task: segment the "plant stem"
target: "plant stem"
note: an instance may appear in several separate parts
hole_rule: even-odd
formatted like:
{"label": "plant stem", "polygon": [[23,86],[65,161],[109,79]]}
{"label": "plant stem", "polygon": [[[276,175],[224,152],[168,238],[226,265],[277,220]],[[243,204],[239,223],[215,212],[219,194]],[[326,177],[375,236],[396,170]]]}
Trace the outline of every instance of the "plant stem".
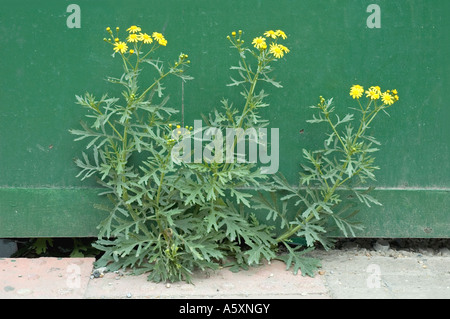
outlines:
{"label": "plant stem", "polygon": [[160,76],[161,77],[157,80],[151,85],[142,93],[138,99],[139,102],[152,88],[168,75],[170,74],[170,71],[166,73]]}
{"label": "plant stem", "polygon": [[[350,176],[346,178],[347,179],[342,180],[343,175],[348,164],[347,160],[343,165],[338,179],[335,182],[331,190],[326,182],[328,190],[323,201],[325,205],[330,199],[336,190],[336,189],[346,181],[352,177]],[[300,224],[292,228],[283,234],[279,236],[276,240],[278,242],[282,242],[292,236],[296,233],[308,223],[314,216],[312,211],[309,216]],[[338,138],[341,142],[343,146],[347,156],[349,156],[349,151],[347,147],[343,143],[341,139],[334,126],[329,119],[328,114],[326,114],[327,119],[330,125]],[[320,205],[316,212],[319,212],[323,209]],[[354,176],[355,174],[351,175]]]}
{"label": "plant stem", "polygon": [[364,126],[367,127],[368,124],[364,125],[365,121],[366,123],[366,116],[367,112],[369,109],[372,103],[372,101],[371,99],[367,106],[365,110],[363,110],[363,117],[362,117],[360,125],[358,130],[353,141],[352,145],[356,145],[355,144],[360,135],[365,129],[365,128],[363,129]]}
{"label": "plant stem", "polygon": [[165,177],[165,173],[164,171],[161,175],[157,192],[156,201],[156,206],[157,204],[155,215],[157,223],[161,233],[163,233],[164,230],[161,223],[160,217],[159,204],[160,196],[162,188],[162,184]]}
{"label": "plant stem", "polygon": [[[244,106],[240,120],[237,126],[237,129],[243,128],[242,127],[245,119],[249,109],[250,102],[253,97],[254,91],[256,87],[256,85],[258,81],[259,75],[261,68],[261,62],[259,62],[257,71],[253,79],[252,84],[248,93],[245,105]],[[237,136],[235,136],[234,139],[232,148],[233,152],[237,142]],[[231,163],[225,163],[225,164],[222,171],[226,171]]]}
{"label": "plant stem", "polygon": [[342,140],[335,127],[331,121],[328,113],[325,113],[325,116],[333,131],[339,140],[344,149],[344,150],[347,154],[347,148],[343,141]]}

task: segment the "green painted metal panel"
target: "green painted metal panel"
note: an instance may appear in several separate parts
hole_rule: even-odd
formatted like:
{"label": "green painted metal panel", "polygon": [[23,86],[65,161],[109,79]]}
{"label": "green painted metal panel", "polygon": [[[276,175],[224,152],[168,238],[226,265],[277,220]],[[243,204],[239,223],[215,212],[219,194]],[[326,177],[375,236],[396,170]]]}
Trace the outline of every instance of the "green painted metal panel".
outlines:
{"label": "green painted metal panel", "polygon": [[4,188],[0,190],[0,234],[3,237],[96,237],[97,234],[96,227],[102,219],[106,217],[105,212],[93,209],[93,203],[99,203],[99,189],[91,188]]}
{"label": "green painted metal panel", "polygon": [[[0,190],[0,229],[2,237],[93,237],[97,235],[96,227],[102,219],[106,217],[106,212],[93,209],[93,203],[108,205],[107,201],[97,197],[101,189],[91,188],[6,188]],[[434,190],[419,190],[379,189],[373,191],[373,195],[385,205],[375,206],[368,210],[362,205],[355,205],[355,209],[361,209],[360,213],[354,219],[365,226],[365,230],[356,232],[357,237],[367,237],[406,238],[416,237],[431,238],[442,237],[448,234],[448,207],[450,207],[450,191]],[[259,220],[264,221],[266,217],[259,215]]]}
{"label": "green painted metal panel", "polygon": [[[450,21],[447,17],[450,7],[450,1],[338,0],[295,1],[281,0],[218,1],[214,0],[178,1],[111,1],[3,0],[0,15],[0,32],[2,43],[0,56],[0,237],[59,236],[92,236],[102,213],[92,207],[100,199],[92,195],[97,191],[95,182],[82,182],[74,178],[78,171],[71,160],[82,152],[83,145],[74,143],[68,129],[77,127],[85,112],[74,103],[75,95],[88,91],[98,95],[112,90],[103,78],[121,75],[120,64],[111,57],[111,48],[102,42],[105,27],[140,25],[144,28],[163,32],[169,43],[161,58],[173,59],[181,52],[188,53],[192,64],[190,72],[196,79],[187,83],[184,88],[185,122],[190,123],[218,105],[223,96],[236,102],[240,100],[239,92],[226,86],[230,76],[229,66],[235,63],[236,57],[225,38],[232,30],[243,29],[249,40],[267,29],[283,29],[288,35],[286,45],[292,50],[277,67],[277,76],[285,88],[277,89],[268,87],[270,107],[265,114],[271,119],[271,126],[280,128],[280,169],[292,182],[296,182],[302,148],[315,149],[323,139],[319,126],[312,127],[305,122],[311,115],[310,105],[315,103],[318,96],[333,97],[339,109],[353,104],[347,90],[352,84],[379,85],[383,88],[397,88],[401,98],[389,115],[373,125],[373,132],[383,144],[376,156],[378,167],[376,187],[383,208],[363,209],[360,216],[366,225],[366,231],[359,236],[404,237],[450,237],[450,211],[449,207],[450,173],[449,125],[450,109],[446,104],[446,90],[450,85]],[[181,81],[174,79],[165,83],[173,107],[181,108]],[[81,11],[80,28],[69,28],[66,23],[71,13],[66,10],[71,3],[77,4]],[[379,4],[381,28],[367,27],[368,5]]]}
{"label": "green painted metal panel", "polygon": [[378,189],[373,192],[374,196],[384,205],[366,209],[362,205],[358,205],[362,213],[355,216],[355,220],[357,220],[366,227],[363,231],[359,231],[357,235],[362,237],[411,238],[417,237],[430,238],[449,237],[449,224],[450,191],[422,189],[410,189],[406,190],[394,189]]}

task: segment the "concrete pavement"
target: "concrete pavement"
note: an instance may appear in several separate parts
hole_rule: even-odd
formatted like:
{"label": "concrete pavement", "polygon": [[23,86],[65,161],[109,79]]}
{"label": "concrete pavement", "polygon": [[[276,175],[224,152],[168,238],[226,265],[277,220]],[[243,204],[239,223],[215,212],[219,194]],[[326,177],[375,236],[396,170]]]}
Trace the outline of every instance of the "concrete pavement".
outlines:
{"label": "concrete pavement", "polygon": [[133,299],[137,298],[162,299],[180,298],[186,299],[342,299],[363,298],[386,299],[409,298],[429,298],[450,299],[450,256],[424,256],[419,254],[397,257],[383,256],[360,252],[336,250],[327,252],[317,251],[312,254],[322,261],[322,269],[314,278],[295,275],[285,269],[285,265],[281,262],[277,261],[236,273],[223,269],[213,272],[197,272],[194,276],[194,285],[181,282],[169,284],[148,282],[145,275],[131,276],[124,273],[105,273],[102,278],[91,278],[94,258],[39,258],[35,259],[17,258],[0,258],[0,299],[36,299],[40,298],[63,299]]}

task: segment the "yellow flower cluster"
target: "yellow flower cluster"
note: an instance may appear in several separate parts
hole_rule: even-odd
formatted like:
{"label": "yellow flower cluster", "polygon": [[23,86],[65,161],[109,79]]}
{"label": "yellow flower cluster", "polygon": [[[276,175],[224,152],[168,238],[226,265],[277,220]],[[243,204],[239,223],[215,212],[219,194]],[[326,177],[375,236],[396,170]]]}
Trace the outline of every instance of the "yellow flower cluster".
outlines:
{"label": "yellow flower cluster", "polygon": [[159,43],[160,45],[165,46],[167,45],[167,41],[162,34],[157,32],[153,32],[152,35],[153,39]]}
{"label": "yellow flower cluster", "polygon": [[[264,33],[263,36],[255,37],[252,42],[255,48],[261,51],[268,49],[267,42],[266,44],[267,39],[271,39],[278,40],[278,38],[282,38],[283,40],[287,38],[286,34],[282,30],[278,30],[274,31],[270,30]],[[290,51],[286,46],[279,44],[278,45],[276,41],[271,43],[268,52],[274,56],[275,58],[279,58],[283,57],[285,53],[289,53]]]}
{"label": "yellow flower cluster", "polygon": [[175,142],[181,138],[185,137],[183,136],[191,135],[191,130],[192,132],[193,128],[192,126],[187,126],[184,128],[181,127],[181,125],[176,125],[175,129],[172,124],[169,124],[168,126],[169,130],[172,130],[172,138],[171,138],[167,140],[169,144],[175,143]]}
{"label": "yellow flower cluster", "polygon": [[387,92],[382,93],[379,86],[373,86],[366,90],[362,86],[358,85],[353,85],[350,90],[350,95],[354,99],[360,99],[365,92],[366,96],[372,100],[377,100],[381,98],[383,104],[390,106],[399,100],[398,93],[396,89],[390,90],[385,91]]}
{"label": "yellow flower cluster", "polygon": [[[151,36],[149,34],[140,32],[142,31],[140,27],[134,25],[125,30],[129,33],[125,41],[120,40],[117,35],[114,39],[114,43],[110,38],[108,39],[104,38],[104,41],[113,44],[113,49],[116,53],[120,52],[122,55],[128,52],[132,55],[135,51],[132,49],[128,51],[128,43],[133,43],[137,44],[137,43],[141,42],[145,44],[150,44],[155,41],[161,46],[167,46],[167,41],[161,33],[157,32],[153,32]],[[113,37],[113,32],[109,26],[106,30]],[[116,30],[117,34],[119,31],[119,27],[117,27]]]}

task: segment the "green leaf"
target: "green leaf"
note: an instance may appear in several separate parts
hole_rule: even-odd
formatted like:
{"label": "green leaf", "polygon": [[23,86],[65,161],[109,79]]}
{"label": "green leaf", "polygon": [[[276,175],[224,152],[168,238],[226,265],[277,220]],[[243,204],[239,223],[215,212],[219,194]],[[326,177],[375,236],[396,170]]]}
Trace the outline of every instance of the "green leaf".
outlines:
{"label": "green leaf", "polygon": [[276,257],[275,259],[285,262],[286,266],[286,270],[288,270],[292,267],[294,275],[297,275],[298,271],[301,271],[302,276],[307,276],[314,277],[317,270],[321,267],[321,262],[317,258],[307,257],[304,255],[313,250],[313,248],[306,249],[302,251],[299,251],[300,247],[293,248],[288,245],[290,244],[284,243],[284,244],[288,251],[288,254],[281,255]]}
{"label": "green leaf", "polygon": [[48,249],[48,247],[53,247],[53,239],[51,238],[37,238],[33,244],[31,246],[35,251],[38,255],[40,255],[46,253]]}
{"label": "green leaf", "polygon": [[370,192],[375,188],[373,187],[369,187],[366,191],[362,192],[358,191],[359,190],[354,190],[354,192],[357,197],[360,201],[361,202],[365,204],[369,207],[371,207],[370,204],[371,203],[372,203],[376,205],[383,206],[378,200],[368,194]]}
{"label": "green leaf", "polygon": [[230,188],[231,195],[236,197],[237,204],[239,204],[241,203],[248,207],[251,207],[250,203],[247,199],[247,198],[251,198],[253,197],[251,194],[238,191],[236,189],[232,188]]}
{"label": "green leaf", "polygon": [[[289,222],[286,216],[288,211],[287,209],[288,205],[288,198],[284,197],[280,199],[281,203],[281,208],[277,197],[277,193],[273,192],[269,193],[270,195],[271,201],[265,198],[265,196],[260,192],[258,192],[258,196],[252,198],[252,201],[257,204],[252,207],[257,210],[261,209],[267,211],[267,215],[266,220],[270,220],[275,221],[279,217],[281,220],[280,228],[283,229],[289,225]],[[292,196],[296,196],[296,194],[291,194]]]}
{"label": "green leaf", "polygon": [[338,121],[337,122],[335,125],[335,127],[336,127],[341,124],[344,123],[348,122],[353,120],[354,116],[353,114],[346,114],[344,118],[341,120],[337,114],[336,116]]}
{"label": "green leaf", "polygon": [[326,233],[326,229],[323,227],[319,225],[311,223],[307,223],[303,225],[303,227],[295,234],[299,237],[304,237],[306,241],[308,247],[313,247],[314,245],[317,241],[321,241],[322,235]]}

